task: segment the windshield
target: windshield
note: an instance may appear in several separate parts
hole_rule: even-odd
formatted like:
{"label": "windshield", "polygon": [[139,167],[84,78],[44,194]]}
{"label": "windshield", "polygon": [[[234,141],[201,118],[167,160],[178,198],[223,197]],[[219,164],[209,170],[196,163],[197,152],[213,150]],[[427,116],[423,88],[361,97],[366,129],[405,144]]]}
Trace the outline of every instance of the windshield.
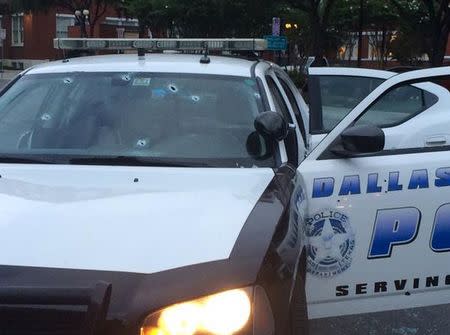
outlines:
{"label": "windshield", "polygon": [[264,140],[258,137],[260,142],[258,155],[247,150],[249,139],[255,140],[254,120],[262,110],[261,96],[256,81],[250,78],[224,76],[141,73],[63,73],[26,75],[20,79],[0,97],[0,157],[35,158],[65,163],[88,163],[90,159],[97,163],[112,161],[121,163],[119,157],[128,163],[147,161],[164,162],[168,165],[236,167],[272,166],[273,158]]}

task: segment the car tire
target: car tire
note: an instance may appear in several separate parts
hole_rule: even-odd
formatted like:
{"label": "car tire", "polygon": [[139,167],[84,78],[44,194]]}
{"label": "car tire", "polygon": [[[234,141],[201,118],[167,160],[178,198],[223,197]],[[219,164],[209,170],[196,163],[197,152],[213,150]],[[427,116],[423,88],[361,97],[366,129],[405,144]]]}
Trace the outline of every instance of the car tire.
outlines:
{"label": "car tire", "polygon": [[307,309],[306,294],[305,288],[304,279],[299,273],[297,276],[296,281],[293,292],[293,296],[290,308],[290,335],[309,335],[309,326]]}

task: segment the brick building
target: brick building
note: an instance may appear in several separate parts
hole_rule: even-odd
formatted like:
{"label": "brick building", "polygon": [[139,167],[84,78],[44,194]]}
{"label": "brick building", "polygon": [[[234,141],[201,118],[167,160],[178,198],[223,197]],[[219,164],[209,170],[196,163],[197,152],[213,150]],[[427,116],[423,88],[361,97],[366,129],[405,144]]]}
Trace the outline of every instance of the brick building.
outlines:
{"label": "brick building", "polygon": [[[381,32],[366,31],[368,32],[363,32],[362,47],[362,63],[363,67],[376,68],[380,66],[380,50],[376,46],[377,44],[381,44],[382,38]],[[358,37],[357,33],[354,33],[352,38],[347,45],[343,45],[338,51],[336,57],[338,61],[346,61],[351,65],[355,65],[358,58]],[[450,65],[450,35],[448,39],[446,55],[444,61],[444,65]],[[387,67],[393,67],[401,65],[394,59],[388,58]],[[395,37],[395,32],[391,32],[384,38],[390,39]],[[425,64],[428,60],[428,55],[422,55],[421,59]],[[335,55],[330,53],[329,57],[333,59]]]}
{"label": "brick building", "polygon": [[[53,49],[53,39],[56,37],[80,37],[81,29],[77,22],[74,14],[58,8],[52,8],[45,12],[17,13],[4,15],[0,16],[0,27],[5,31],[5,39],[3,42],[3,53],[4,65],[19,69],[26,68],[35,64],[60,58],[62,57],[61,51]],[[100,37],[111,38],[118,37],[118,34],[124,33],[124,37],[134,37],[138,36],[138,21],[134,19],[128,19],[119,17],[118,12],[112,8],[108,8],[104,14],[99,19],[93,28],[91,37]],[[91,32],[91,27],[87,24],[87,30]]]}

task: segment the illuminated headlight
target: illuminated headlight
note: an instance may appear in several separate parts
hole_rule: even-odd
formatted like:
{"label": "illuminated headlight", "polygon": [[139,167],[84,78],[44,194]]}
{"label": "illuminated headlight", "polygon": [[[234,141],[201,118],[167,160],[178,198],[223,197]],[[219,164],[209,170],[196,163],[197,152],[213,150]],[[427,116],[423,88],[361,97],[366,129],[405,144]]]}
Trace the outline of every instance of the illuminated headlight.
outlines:
{"label": "illuminated headlight", "polygon": [[240,289],[235,290],[227,291],[196,300],[178,304],[169,307],[147,317],[141,329],[141,335],[231,335],[235,334],[246,327],[250,319],[252,306],[250,297],[252,290]]}

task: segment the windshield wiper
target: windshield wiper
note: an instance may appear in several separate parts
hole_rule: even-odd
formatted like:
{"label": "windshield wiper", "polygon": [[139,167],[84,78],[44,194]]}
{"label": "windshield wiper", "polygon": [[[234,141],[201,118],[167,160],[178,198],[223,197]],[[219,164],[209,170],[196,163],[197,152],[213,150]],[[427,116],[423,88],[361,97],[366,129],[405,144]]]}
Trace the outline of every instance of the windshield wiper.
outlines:
{"label": "windshield wiper", "polygon": [[46,157],[38,156],[15,155],[0,155],[0,163],[13,164],[60,164],[64,163],[62,162],[58,159]]}
{"label": "windshield wiper", "polygon": [[148,157],[120,156],[106,157],[101,157],[96,156],[92,157],[69,158],[69,164],[90,165],[104,165],[127,166],[141,166],[164,167],[212,167],[205,163],[194,162],[182,160],[167,160],[158,158]]}

